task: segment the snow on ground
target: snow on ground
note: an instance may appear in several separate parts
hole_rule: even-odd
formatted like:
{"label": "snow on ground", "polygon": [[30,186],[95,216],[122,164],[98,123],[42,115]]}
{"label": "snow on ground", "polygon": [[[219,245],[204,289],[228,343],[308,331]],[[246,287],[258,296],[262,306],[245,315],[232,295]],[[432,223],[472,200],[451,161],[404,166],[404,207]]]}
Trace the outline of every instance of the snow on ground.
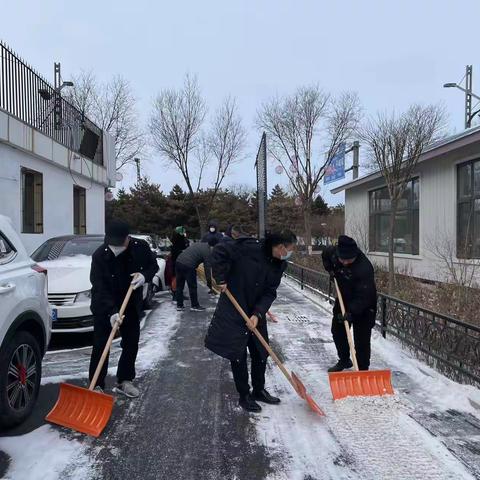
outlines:
{"label": "snow on ground", "polygon": [[[445,446],[408,415],[413,406],[411,401],[398,390],[395,396],[366,398],[350,398],[335,402],[332,401],[326,369],[336,361],[336,351],[331,338],[329,304],[311,292],[304,295],[289,281],[279,291],[279,297],[272,309],[280,323],[270,323],[269,330],[272,343],[286,362],[287,369],[293,369],[304,383],[309,393],[326,413],[326,417],[318,417],[308,410],[307,404],[296,395],[278,368],[270,360],[266,386],[281,396],[282,406],[265,406],[256,423],[259,440],[274,454],[277,464],[270,480],[302,480],[306,478],[327,479],[409,480],[472,479],[465,467]],[[375,334],[372,344],[373,368],[395,368],[409,376],[409,380],[421,398],[426,399],[433,393],[439,409],[448,408],[456,395],[455,407],[472,412],[472,404],[458,397],[468,395],[478,401],[479,390],[456,384],[411,357],[396,343]],[[309,300],[314,298],[316,305]]]}
{"label": "snow on ground", "polygon": [[[4,480],[20,480],[24,479],[33,480],[55,480],[59,478],[66,478],[61,475],[71,464],[82,464],[86,465],[90,462],[86,452],[86,447],[76,440],[68,440],[62,437],[59,431],[51,426],[45,425],[28,434],[20,436],[0,438],[0,449],[8,454],[11,459],[11,465]],[[91,478],[86,467],[76,471],[77,478],[87,479]]]}
{"label": "snow on ground", "polygon": [[[68,437],[55,427],[50,425],[44,425],[30,433],[22,436],[0,438],[0,449],[8,454],[11,458],[11,464],[6,479],[23,480],[44,480],[64,478],[86,479],[93,478],[94,471],[91,467],[91,460],[86,453],[89,447],[93,446],[93,439],[73,432]],[[137,377],[151,368],[167,355],[169,342],[178,325],[179,315],[171,302],[167,301],[157,309],[151,312],[147,318],[145,327],[141,333],[140,347],[136,363]],[[90,348],[77,352],[73,350],[56,356],[63,358],[57,364],[55,360],[55,354],[49,355],[46,371],[57,374],[43,379],[43,383],[57,382],[69,378],[87,378]],[[109,368],[109,373],[115,375],[117,361],[112,361],[113,367]],[[113,355],[118,355],[120,349],[118,341],[114,347]],[[76,373],[72,374],[72,364],[74,364]],[[73,477],[68,474],[70,470],[75,473]],[[70,363],[70,369],[62,371],[60,370],[67,368]]]}

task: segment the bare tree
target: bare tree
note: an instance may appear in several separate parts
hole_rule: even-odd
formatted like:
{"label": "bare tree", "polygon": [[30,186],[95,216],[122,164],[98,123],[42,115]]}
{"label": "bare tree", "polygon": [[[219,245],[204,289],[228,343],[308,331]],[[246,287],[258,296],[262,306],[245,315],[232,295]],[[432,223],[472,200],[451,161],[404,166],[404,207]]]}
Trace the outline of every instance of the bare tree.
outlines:
{"label": "bare tree", "polygon": [[350,139],[358,125],[361,113],[358,97],[353,93],[345,93],[336,99],[323,92],[318,86],[300,87],[294,94],[281,98],[275,98],[264,104],[257,116],[257,127],[266,131],[271,155],[281,164],[302,207],[304,218],[305,242],[310,248],[312,235],[311,222],[313,200],[319,192],[321,182],[332,159],[338,151],[342,143]]}
{"label": "bare tree", "polygon": [[136,106],[136,101],[128,81],[120,76],[116,76],[106,83],[99,83],[91,72],[83,72],[73,78],[75,86],[69,91],[68,100],[102,129],[112,135],[115,147],[116,169],[120,170],[128,164],[132,164],[134,159],[142,154],[145,148],[145,134],[140,130]]}
{"label": "bare tree", "polygon": [[[240,159],[245,143],[245,132],[237,112],[236,102],[228,97],[215,113],[210,132],[206,134],[201,131],[206,114],[206,106],[196,79],[186,75],[183,87],[178,90],[165,90],[160,93],[155,101],[150,121],[150,130],[155,148],[168,163],[179,170],[183,177],[194,205],[201,230],[204,231],[208,213],[219,190],[231,166]],[[201,184],[210,179],[210,186],[204,191]]]}
{"label": "bare tree", "polygon": [[362,130],[362,138],[368,146],[371,157],[384,178],[390,198],[390,211],[388,259],[389,275],[389,293],[392,294],[395,286],[394,250],[394,243],[395,221],[398,204],[404,193],[407,183],[411,180],[419,159],[426,146],[431,142],[444,124],[445,115],[443,108],[437,105],[430,105],[425,107],[418,105],[413,105],[406,112],[399,116],[383,114],[378,114],[376,118],[370,119]]}
{"label": "bare tree", "polygon": [[363,212],[356,212],[349,216],[348,225],[345,226],[349,229],[346,233],[356,240],[358,247],[364,252],[368,252],[369,248],[369,217],[367,213]]}

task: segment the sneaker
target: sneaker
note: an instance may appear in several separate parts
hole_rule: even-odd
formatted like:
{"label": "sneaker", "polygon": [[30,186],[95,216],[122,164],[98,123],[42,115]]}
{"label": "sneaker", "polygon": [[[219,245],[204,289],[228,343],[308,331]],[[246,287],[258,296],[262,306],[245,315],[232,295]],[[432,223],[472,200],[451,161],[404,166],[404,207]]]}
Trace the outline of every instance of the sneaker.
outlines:
{"label": "sneaker", "polygon": [[350,359],[346,360],[348,361],[340,360],[333,366],[328,369],[328,372],[340,372],[346,369],[350,369],[353,365]]}
{"label": "sneaker", "polygon": [[201,312],[206,310],[206,308],[202,306],[198,305],[196,306],[192,306],[191,309],[193,311],[197,311]]}
{"label": "sneaker", "polygon": [[185,307],[183,306],[178,306],[177,304],[177,311],[184,311],[185,309]]}
{"label": "sneaker", "polygon": [[94,389],[94,391],[100,393],[104,393],[104,389],[101,386],[97,385]]}
{"label": "sneaker", "polygon": [[115,387],[114,387],[113,391],[124,395],[129,398],[135,398],[139,396],[140,394],[139,390],[135,387],[131,381],[123,381]]}
{"label": "sneaker", "polygon": [[265,403],[275,405],[273,404],[278,404],[280,403],[280,399],[269,394],[269,392],[264,389],[255,393],[255,390],[252,394],[253,399],[257,401],[260,401]]}
{"label": "sneaker", "polygon": [[249,412],[254,412],[258,413],[262,410],[261,406],[256,402],[250,394],[246,395],[248,396],[240,397],[239,400],[239,405],[245,410]]}

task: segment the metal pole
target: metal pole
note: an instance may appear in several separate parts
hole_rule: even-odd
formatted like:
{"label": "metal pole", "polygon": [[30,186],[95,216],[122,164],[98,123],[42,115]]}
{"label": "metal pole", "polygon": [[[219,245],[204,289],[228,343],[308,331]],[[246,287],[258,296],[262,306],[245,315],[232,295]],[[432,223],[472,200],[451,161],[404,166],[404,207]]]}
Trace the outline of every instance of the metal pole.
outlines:
{"label": "metal pole", "polygon": [[465,127],[466,129],[471,127],[472,114],[472,65],[466,65],[466,75],[465,79],[466,83],[465,94]]}
{"label": "metal pole", "polygon": [[138,158],[134,158],[135,164],[136,162],[137,178],[137,184],[139,184],[141,180],[140,160],[139,158]]}
{"label": "metal pole", "polygon": [[360,146],[359,141],[354,141],[353,144],[352,148],[353,152],[353,158],[352,171],[353,179],[357,179],[359,174],[359,148]]}
{"label": "metal pole", "polygon": [[381,308],[382,312],[381,321],[382,321],[381,325],[381,329],[383,338],[386,338],[387,327],[386,314],[386,307],[387,309],[386,302],[386,298],[382,296],[381,301]]}

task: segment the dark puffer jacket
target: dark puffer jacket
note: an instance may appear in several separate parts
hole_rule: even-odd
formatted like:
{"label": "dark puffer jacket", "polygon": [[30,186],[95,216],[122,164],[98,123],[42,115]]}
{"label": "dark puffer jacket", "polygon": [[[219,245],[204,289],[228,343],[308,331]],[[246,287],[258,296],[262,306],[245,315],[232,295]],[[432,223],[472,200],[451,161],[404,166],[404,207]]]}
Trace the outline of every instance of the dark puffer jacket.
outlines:
{"label": "dark puffer jacket", "polygon": [[[218,244],[213,250],[211,257],[213,275],[217,283],[227,283],[229,289],[248,316],[255,314],[259,315],[258,330],[268,342],[268,332],[265,316],[276,297],[276,292],[287,264],[272,257],[271,252],[267,252],[264,243],[252,238],[242,238],[237,240]],[[232,360],[240,359],[245,351],[249,337],[252,333],[247,328],[245,322],[225,294],[221,295],[206,336],[205,344],[208,349],[225,358]],[[258,340],[254,337],[263,358],[267,358],[268,354]]]}
{"label": "dark puffer jacket", "polygon": [[[335,245],[324,250],[322,254],[322,258],[325,269],[329,272],[334,274],[342,294],[347,312],[352,314],[353,321],[357,320],[364,321],[368,323],[374,323],[377,301],[377,296],[373,266],[366,256],[360,250],[355,260],[350,266],[343,266],[338,259]],[[335,314],[341,311],[337,300],[334,307]]]}
{"label": "dark puffer jacket", "polygon": [[[105,243],[95,251],[92,257],[90,280],[92,285],[91,294],[91,310],[94,316],[107,318],[111,315],[118,312],[132,280],[131,274],[138,272],[143,274],[147,283],[151,282],[158,269],[158,264],[147,243],[143,240],[131,238],[127,249],[116,257]],[[140,315],[143,301],[142,288],[138,288],[134,292],[127,307],[127,313]]]}

